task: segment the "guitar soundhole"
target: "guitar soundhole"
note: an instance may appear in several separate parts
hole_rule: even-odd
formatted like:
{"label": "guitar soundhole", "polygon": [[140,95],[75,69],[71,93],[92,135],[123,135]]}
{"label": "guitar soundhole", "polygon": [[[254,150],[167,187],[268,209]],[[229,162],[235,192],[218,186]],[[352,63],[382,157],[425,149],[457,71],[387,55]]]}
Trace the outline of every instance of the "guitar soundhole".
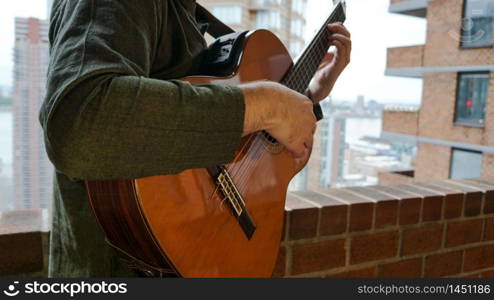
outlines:
{"label": "guitar soundhole", "polygon": [[264,147],[269,153],[274,154],[280,154],[283,150],[284,148],[285,147],[281,144],[273,137],[268,133],[266,131],[262,131],[261,135],[263,140]]}
{"label": "guitar soundhole", "polygon": [[268,142],[272,144],[277,145],[278,143],[278,141],[268,133],[265,131],[262,132],[264,136],[267,141]]}

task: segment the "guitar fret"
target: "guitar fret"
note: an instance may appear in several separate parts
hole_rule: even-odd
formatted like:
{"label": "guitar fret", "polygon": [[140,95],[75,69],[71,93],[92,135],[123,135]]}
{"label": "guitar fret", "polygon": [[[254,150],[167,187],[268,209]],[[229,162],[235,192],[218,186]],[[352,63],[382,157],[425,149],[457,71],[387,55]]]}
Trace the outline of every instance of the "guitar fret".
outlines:
{"label": "guitar fret", "polygon": [[289,71],[281,83],[292,89],[301,93],[305,91],[323,59],[329,48],[327,41],[328,37],[331,33],[327,28],[327,24],[338,22],[343,22],[345,19],[345,14],[342,2],[340,2],[323,26],[301,56],[299,60]]}

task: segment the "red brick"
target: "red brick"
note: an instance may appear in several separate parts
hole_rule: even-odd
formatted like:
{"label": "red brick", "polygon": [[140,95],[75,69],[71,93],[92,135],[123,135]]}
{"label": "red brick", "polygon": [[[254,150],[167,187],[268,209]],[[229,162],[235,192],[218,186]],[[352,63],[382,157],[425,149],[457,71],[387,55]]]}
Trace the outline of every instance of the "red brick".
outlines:
{"label": "red brick", "polygon": [[392,231],[390,232],[386,232],[360,235],[352,237],[350,253],[350,264],[356,264],[368,261],[372,261],[397,256],[398,240],[398,231]]}
{"label": "red brick", "polygon": [[416,185],[425,187],[441,193],[445,194],[444,203],[444,218],[447,219],[459,218],[462,214],[464,198],[466,194],[456,189],[449,188],[443,185],[437,184],[437,185],[429,183],[420,183]]}
{"label": "red brick", "polygon": [[304,191],[297,194],[309,200],[320,206],[321,213],[320,217],[319,234],[323,236],[340,234],[346,232],[347,228],[348,204],[342,202],[330,196],[325,194],[308,191]]}
{"label": "red brick", "polygon": [[295,275],[325,270],[343,266],[345,265],[345,239],[340,239],[338,240],[334,240],[315,243],[297,245],[293,246],[292,255],[292,269],[291,274]]}
{"label": "red brick", "polygon": [[425,253],[434,251],[441,248],[443,225],[430,225],[428,226],[404,230],[402,240],[402,255],[407,255],[419,253]]}
{"label": "red brick", "polygon": [[452,247],[465,244],[477,242],[481,241],[482,225],[482,219],[476,219],[472,220],[460,221],[452,222],[448,223],[446,233],[446,240],[445,247]]}
{"label": "red brick", "polygon": [[371,278],[376,277],[376,266],[371,267],[355,270],[344,272],[333,274],[326,276],[329,278]]}
{"label": "red brick", "polygon": [[494,278],[494,270],[490,270],[490,271],[483,272],[481,275],[481,277],[486,278]]}
{"label": "red brick", "polygon": [[464,265],[464,271],[467,272],[481,269],[485,268],[494,267],[494,245],[488,245],[486,246],[482,246],[471,248],[465,250]]}
{"label": "red brick", "polygon": [[468,217],[469,216],[475,216],[479,215],[481,211],[482,201],[484,193],[484,190],[478,187],[471,185],[466,185],[463,181],[457,180],[450,180],[440,183],[444,186],[459,190],[465,193],[464,208],[464,215]]}
{"label": "red brick", "polygon": [[484,231],[483,240],[494,240],[494,217],[490,217],[492,218],[486,218],[485,221],[485,226]]}
{"label": "red brick", "polygon": [[410,259],[392,263],[385,264],[379,265],[379,277],[388,278],[395,278],[399,277],[404,278],[416,278],[421,277],[422,271],[422,258],[418,258],[414,259]]}
{"label": "red brick", "polygon": [[461,273],[462,258],[463,252],[461,251],[455,251],[451,252],[427,256],[425,260],[425,277],[441,277]]}
{"label": "red brick", "polygon": [[288,193],[285,206],[289,215],[288,238],[292,240],[315,237],[317,233],[317,227],[319,212],[319,208],[309,202],[305,201],[294,193]]}
{"label": "red brick", "polygon": [[371,199],[376,202],[375,223],[375,228],[383,228],[389,226],[393,226],[397,224],[398,212],[398,201],[396,198],[389,195],[367,187],[355,187],[347,189],[360,195]]}
{"label": "red brick", "polygon": [[440,220],[441,218],[444,195],[418,186],[416,185],[411,184],[407,185],[398,185],[398,187],[410,192],[414,193],[423,197],[422,218],[423,221],[433,221]]}
{"label": "red brick", "polygon": [[282,277],[284,277],[285,273],[286,257],[286,250],[284,246],[281,246],[278,253],[277,260],[272,276],[273,277],[277,278]]}
{"label": "red brick", "polygon": [[400,225],[404,225],[415,224],[419,222],[420,213],[422,198],[419,198],[418,196],[400,189],[397,187],[373,186],[372,189],[388,194],[393,197],[400,199],[398,204],[399,208],[398,216]]}
{"label": "red brick", "polygon": [[374,203],[367,202],[369,203],[360,203],[354,204],[350,206],[350,222],[349,231],[352,232],[361,231],[371,229],[373,220],[373,211]]}
{"label": "red brick", "polygon": [[445,199],[445,205],[444,218],[447,219],[451,219],[458,218],[461,216],[464,203],[464,195],[454,194],[456,195],[448,195]]}
{"label": "red brick", "polygon": [[461,182],[473,187],[481,189],[484,191],[484,211],[483,209],[484,214],[489,214],[494,213],[494,184],[485,179],[472,179],[470,180],[461,180]]}
{"label": "red brick", "polygon": [[434,221],[439,220],[441,219],[443,200],[444,198],[441,196],[435,196],[431,197],[425,197],[423,200],[422,221]]}
{"label": "red brick", "polygon": [[422,200],[421,198],[410,198],[408,199],[402,199],[400,202],[400,213],[399,221],[400,225],[406,225],[415,224],[419,222],[420,216],[420,212]]}
{"label": "red brick", "polygon": [[329,206],[323,207],[321,212],[320,231],[320,235],[324,236],[329,235],[333,235],[340,234],[346,232],[347,228],[347,216],[348,206],[347,205],[343,206]]}
{"label": "red brick", "polygon": [[357,231],[361,231],[371,229],[373,220],[374,211],[374,207],[375,203],[367,199],[358,196],[354,194],[343,189],[329,189],[321,191],[321,192],[339,200],[349,204],[350,210],[349,231],[353,232]]}

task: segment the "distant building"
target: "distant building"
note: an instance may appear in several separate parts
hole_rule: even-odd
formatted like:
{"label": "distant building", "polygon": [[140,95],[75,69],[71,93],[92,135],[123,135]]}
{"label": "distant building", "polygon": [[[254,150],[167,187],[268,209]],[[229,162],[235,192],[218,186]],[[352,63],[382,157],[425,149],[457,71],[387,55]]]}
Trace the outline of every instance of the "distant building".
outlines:
{"label": "distant building", "polygon": [[47,0],[47,19],[49,19],[51,12],[51,8],[53,4],[53,0]]}
{"label": "distant building", "polygon": [[48,21],[31,18],[15,18],[14,72],[12,100],[13,100],[14,139],[13,143],[14,183],[15,209],[48,208],[52,193],[52,183],[53,169],[48,159],[44,148],[42,131],[38,119],[38,114],[45,92],[46,74],[49,57],[48,48]]}
{"label": "distant building", "polygon": [[423,45],[393,48],[388,49],[386,74],[392,76],[423,78],[423,96],[421,108],[417,110],[407,110],[392,108],[384,113],[383,137],[391,139],[419,143],[414,175],[414,180],[435,180],[449,178],[471,178],[485,176],[494,176],[494,75],[494,0],[459,0],[443,1],[391,0],[390,12],[427,18],[427,43]]}
{"label": "distant building", "polygon": [[306,4],[307,0],[198,0],[217,17],[237,31],[243,30],[262,29],[268,29],[277,35],[283,42],[293,56],[299,55],[304,46],[305,18]]}

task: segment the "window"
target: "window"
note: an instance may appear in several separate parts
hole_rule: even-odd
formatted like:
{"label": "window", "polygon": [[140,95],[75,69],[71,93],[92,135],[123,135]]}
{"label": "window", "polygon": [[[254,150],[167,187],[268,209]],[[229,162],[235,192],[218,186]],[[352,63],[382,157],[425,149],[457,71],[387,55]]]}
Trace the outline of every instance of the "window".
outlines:
{"label": "window", "polygon": [[283,1],[281,0],[256,0],[256,5],[261,6],[279,5],[282,5],[283,3]]}
{"label": "window", "polygon": [[465,0],[464,16],[462,30],[461,46],[465,48],[472,48],[492,46],[494,41],[493,29],[494,27],[494,0]]}
{"label": "window", "polygon": [[460,179],[477,178],[481,177],[482,159],[482,152],[476,152],[472,151],[457,149],[452,149],[451,167],[450,178],[455,179]]}
{"label": "window", "polygon": [[293,11],[301,15],[304,15],[306,6],[306,1],[304,0],[292,0],[292,11]]}
{"label": "window", "polygon": [[281,17],[279,12],[273,11],[258,11],[256,15],[256,27],[259,28],[269,28],[280,29],[281,27]]}
{"label": "window", "polygon": [[302,50],[303,46],[302,43],[298,41],[290,41],[289,48],[290,52],[295,55],[301,54],[300,53],[303,49]]}
{"label": "window", "polygon": [[213,7],[211,11],[213,15],[225,23],[230,24],[238,24],[242,23],[242,7],[240,6],[230,5],[227,5],[223,6],[217,6]]}
{"label": "window", "polygon": [[298,36],[303,36],[304,30],[304,26],[303,22],[299,19],[296,19],[291,21],[291,34]]}
{"label": "window", "polygon": [[489,85],[490,73],[460,73],[458,79],[458,87],[456,105],[456,112],[455,123],[468,126],[484,126],[485,108]]}

